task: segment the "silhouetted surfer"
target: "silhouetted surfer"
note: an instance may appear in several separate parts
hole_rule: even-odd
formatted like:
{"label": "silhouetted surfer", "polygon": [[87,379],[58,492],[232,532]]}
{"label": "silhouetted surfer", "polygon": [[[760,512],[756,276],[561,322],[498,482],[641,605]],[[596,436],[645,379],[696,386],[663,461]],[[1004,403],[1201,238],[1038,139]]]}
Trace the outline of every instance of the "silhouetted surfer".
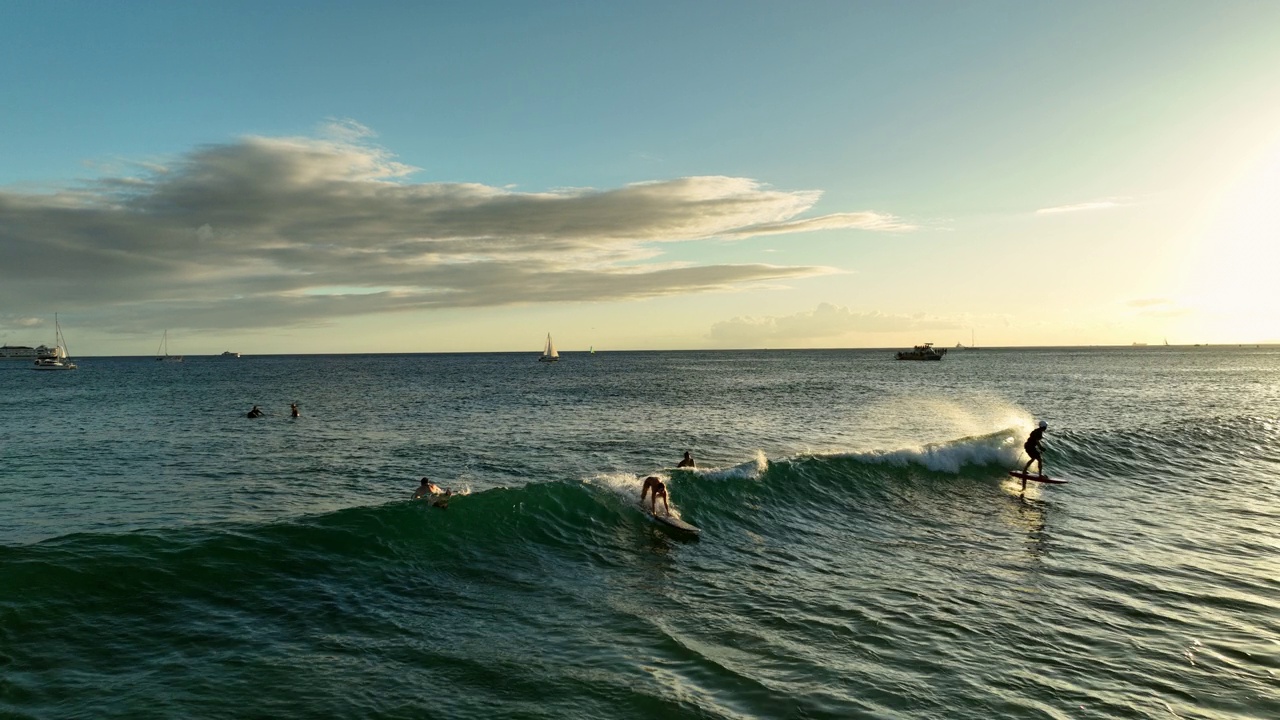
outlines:
{"label": "silhouetted surfer", "polygon": [[246,415],[247,418],[258,418],[264,415],[263,411],[262,411],[256,403]]}
{"label": "silhouetted surfer", "polygon": [[300,417],[300,412],[298,408],[296,401],[295,403],[291,403],[290,407],[291,411],[291,417],[296,418]]}
{"label": "silhouetted surfer", "polygon": [[677,465],[676,468],[683,468],[687,467],[692,468],[696,467],[695,462],[691,455],[691,451],[685,451],[683,458]]}
{"label": "silhouetted surfer", "polygon": [[665,514],[670,516],[670,512],[666,487],[662,480],[655,476],[650,476],[645,479],[640,499],[641,507],[647,494],[652,490],[651,503],[651,512],[656,515],[656,501],[660,495],[664,503]]}
{"label": "silhouetted surfer", "polygon": [[[1043,476],[1043,465],[1040,444],[1044,433],[1047,429],[1047,422],[1042,420],[1036,429],[1032,431],[1024,444],[1024,449],[1030,458],[1024,467],[1023,471],[1024,475],[1028,473],[1030,466],[1033,462],[1037,464],[1038,474]],[[1026,477],[1022,478],[1022,489],[1025,490]]]}

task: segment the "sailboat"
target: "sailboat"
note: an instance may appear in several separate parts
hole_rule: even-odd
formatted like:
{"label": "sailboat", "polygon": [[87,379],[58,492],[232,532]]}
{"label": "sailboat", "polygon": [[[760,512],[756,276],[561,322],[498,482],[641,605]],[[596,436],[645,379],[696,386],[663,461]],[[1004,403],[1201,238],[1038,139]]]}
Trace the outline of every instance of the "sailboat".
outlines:
{"label": "sailboat", "polygon": [[167,348],[167,328],[162,337],[162,341],[157,351],[157,355],[155,359],[158,361],[173,362],[183,362],[183,355],[174,356],[169,354]]}
{"label": "sailboat", "polygon": [[559,353],[555,348],[550,333],[547,334],[546,346],[542,354],[539,358],[539,362],[555,362],[559,360]]}
{"label": "sailboat", "polygon": [[45,371],[56,370],[72,370],[77,369],[77,365],[70,361],[65,339],[61,332],[59,323],[55,312],[55,339],[54,356],[41,358],[34,361],[33,369]]}

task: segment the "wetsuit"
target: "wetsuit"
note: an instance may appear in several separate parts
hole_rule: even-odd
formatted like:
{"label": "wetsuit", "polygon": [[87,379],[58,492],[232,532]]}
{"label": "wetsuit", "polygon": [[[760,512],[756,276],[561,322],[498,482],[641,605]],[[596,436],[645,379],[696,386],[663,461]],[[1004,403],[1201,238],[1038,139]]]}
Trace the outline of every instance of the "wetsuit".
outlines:
{"label": "wetsuit", "polygon": [[1041,454],[1039,444],[1045,431],[1045,428],[1037,428],[1032,431],[1024,445],[1024,449],[1033,461],[1041,461]]}

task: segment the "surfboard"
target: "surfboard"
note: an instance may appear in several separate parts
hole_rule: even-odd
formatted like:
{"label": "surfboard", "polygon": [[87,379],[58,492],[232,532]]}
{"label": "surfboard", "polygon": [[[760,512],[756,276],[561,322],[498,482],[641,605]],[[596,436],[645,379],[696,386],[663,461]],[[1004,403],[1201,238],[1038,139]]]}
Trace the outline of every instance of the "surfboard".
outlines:
{"label": "surfboard", "polygon": [[651,517],[658,522],[677,530],[695,535],[699,535],[701,530],[677,517],[658,514],[651,514]]}
{"label": "surfboard", "polygon": [[1049,484],[1066,484],[1070,481],[1052,478],[1042,475],[1034,475],[1018,470],[1011,470],[1008,474],[1015,478],[1029,480]]}
{"label": "surfboard", "polygon": [[640,509],[648,516],[655,521],[675,530],[695,535],[699,535],[702,530],[674,515],[666,515],[659,512],[651,512],[647,507],[641,506]]}

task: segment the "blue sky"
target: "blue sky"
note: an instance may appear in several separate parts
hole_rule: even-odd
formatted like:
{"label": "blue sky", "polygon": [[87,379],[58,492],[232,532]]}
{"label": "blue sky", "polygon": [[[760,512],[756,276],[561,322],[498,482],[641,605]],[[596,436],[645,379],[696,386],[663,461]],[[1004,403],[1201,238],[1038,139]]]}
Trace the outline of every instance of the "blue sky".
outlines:
{"label": "blue sky", "polygon": [[211,3],[200,5],[10,2],[0,7],[0,340],[18,345],[50,341],[55,310],[76,354],[148,354],[167,327],[172,350],[266,352],[536,350],[549,330],[564,350],[712,347],[892,347],[924,341],[997,345],[1255,342],[1280,339],[1280,296],[1273,288],[1280,163],[1280,5],[1259,2],[883,3]]}

